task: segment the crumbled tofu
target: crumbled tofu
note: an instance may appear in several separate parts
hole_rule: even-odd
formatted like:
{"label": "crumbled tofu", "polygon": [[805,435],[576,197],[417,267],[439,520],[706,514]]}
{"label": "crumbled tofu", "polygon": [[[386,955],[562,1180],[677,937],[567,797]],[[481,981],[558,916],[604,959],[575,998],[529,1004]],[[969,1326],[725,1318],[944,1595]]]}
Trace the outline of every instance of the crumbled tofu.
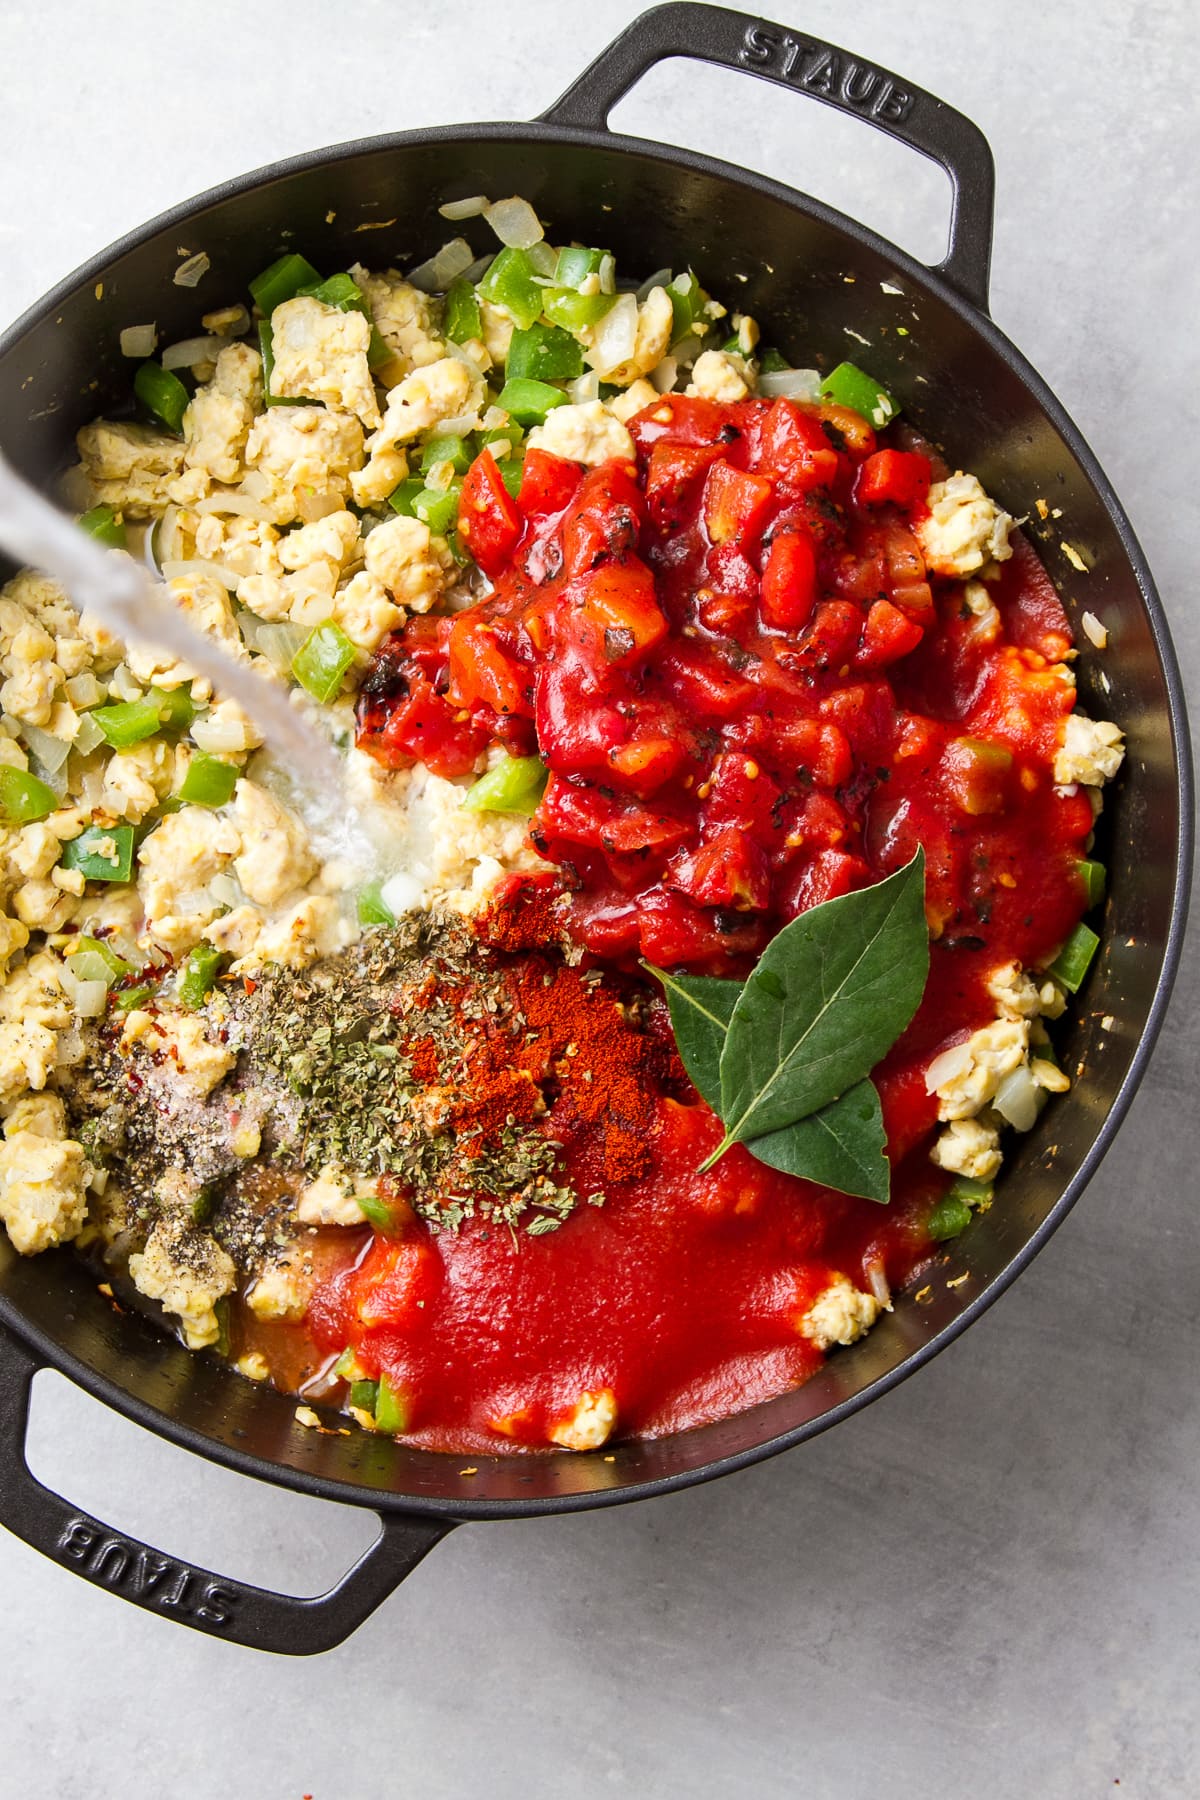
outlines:
{"label": "crumbled tofu", "polygon": [[319,520],[291,531],[279,540],[277,553],[281,567],[291,571],[301,570],[315,563],[325,562],[337,576],[361,555],[358,520],[353,513],[343,509],[329,514]]}
{"label": "crumbled tofu", "polygon": [[225,1250],[210,1235],[182,1220],[169,1218],[154,1224],[143,1251],[129,1258],[129,1273],[137,1289],[145,1296],[159,1301],[165,1310],[179,1318],[188,1348],[198,1350],[217,1343],[221,1333],[216,1308],[217,1302],[236,1288],[236,1268]]}
{"label": "crumbled tofu", "polygon": [[373,653],[386,637],[404,621],[405,610],[394,603],[382,581],[369,571],[360,571],[335,596],[332,616],[356,648],[365,653]]}
{"label": "crumbled tofu", "polygon": [[265,907],[275,907],[311,879],[318,867],[303,824],[289,812],[268,791],[252,781],[242,779],[236,784],[234,810],[243,846],[234,863],[234,871],[248,899]]}
{"label": "crumbled tofu", "polygon": [[835,1273],[830,1283],[798,1321],[799,1333],[824,1352],[836,1345],[849,1345],[865,1334],[875,1322],[880,1310],[880,1303],[872,1293],[855,1288],[845,1274]]}
{"label": "crumbled tofu", "polygon": [[176,772],[176,755],[174,747],[158,738],[113,753],[105,764],[102,804],[117,817],[138,825],[172,789]]}
{"label": "crumbled tofu", "polygon": [[500,307],[484,299],[480,304],[485,349],[495,364],[506,362],[515,328],[514,320]]}
{"label": "crumbled tofu", "polygon": [[648,406],[656,403],[660,397],[657,389],[647,380],[639,378],[630,387],[611,397],[604,403],[612,415],[624,424],[628,423],[634,416]]}
{"label": "crumbled tofu", "polygon": [[0,1153],[0,1215],[16,1250],[23,1255],[36,1254],[78,1236],[87,1213],[87,1165],[81,1145],[65,1135],[65,1117],[61,1102],[48,1097],[19,1103],[7,1116]]}
{"label": "crumbled tofu", "polygon": [[444,592],[454,566],[453,559],[443,540],[435,539],[424,521],[399,514],[385,521],[370,532],[365,545],[366,572],[389,590],[398,605],[417,613],[428,612]]}
{"label": "crumbled tofu", "polygon": [[985,983],[988,994],[996,1004],[998,1016],[1004,1019],[1032,1019],[1043,1010],[1040,988],[1015,960],[995,967],[989,974]]}
{"label": "crumbled tofu", "polygon": [[57,1052],[57,1036],[54,1031],[35,1023],[0,1022],[0,1104],[8,1104],[28,1089],[42,1090],[55,1065]]}
{"label": "crumbled tofu", "polygon": [[203,938],[217,949],[237,959],[246,958],[253,949],[262,928],[262,915],[256,907],[242,904],[215,919],[204,929]]}
{"label": "crumbled tofu", "polygon": [[48,824],[40,822],[21,827],[15,834],[6,851],[6,861],[11,871],[26,878],[46,877],[58,862],[61,846],[58,838]]}
{"label": "crumbled tofu", "polygon": [[381,428],[368,442],[367,449],[372,456],[382,448],[392,449],[435,427],[444,419],[453,417],[467,410],[475,386],[470,369],[459,357],[445,357],[437,362],[421,367],[390,391]]}
{"label": "crumbled tofu", "polygon": [[545,422],[529,432],[528,445],[592,467],[612,459],[632,460],[634,452],[632,439],[627,428],[600,400],[554,408],[547,414]]}
{"label": "crumbled tofu", "polygon": [[612,1389],[607,1387],[597,1390],[585,1390],[569,1415],[552,1426],[548,1434],[551,1442],[569,1450],[584,1451],[600,1448],[609,1438],[615,1425],[617,1414],[616,1398]]}
{"label": "crumbled tofu", "polygon": [[[1002,1080],[1022,1064],[1028,1056],[1030,1028],[1028,1018],[1000,1019],[976,1031],[960,1046],[934,1059],[926,1078],[927,1089],[934,1076],[940,1077],[930,1091],[936,1092],[939,1102],[938,1118],[943,1121],[971,1118],[993,1099]],[[942,1068],[946,1060],[953,1062],[949,1071]]]}
{"label": "crumbled tofu", "polygon": [[219,563],[237,577],[279,573],[281,569],[278,551],[280,532],[271,524],[239,516],[208,513],[198,517],[195,534],[195,551],[198,558]]}
{"label": "crumbled tofu", "polygon": [[697,359],[692,370],[692,379],[685,391],[688,395],[701,397],[720,402],[733,402],[745,398],[750,390],[738,360],[721,350],[710,350],[702,353]]}
{"label": "crumbled tofu", "polygon": [[247,1304],[256,1317],[263,1320],[283,1320],[297,1322],[305,1316],[316,1282],[313,1266],[299,1245],[293,1244],[276,1260],[263,1269],[247,1293]]}
{"label": "crumbled tofu", "polygon": [[[355,931],[342,916],[336,900],[324,895],[309,895],[265,922],[247,962],[248,968],[267,961],[296,969],[307,967],[324,956],[331,955],[354,939]],[[234,965],[235,972],[242,972],[243,961]]]}
{"label": "crumbled tofu", "polygon": [[931,1160],[943,1169],[981,1181],[989,1181],[998,1173],[1002,1161],[998,1130],[973,1118],[952,1120],[940,1135],[930,1152]]}
{"label": "crumbled tofu", "polygon": [[297,296],[277,306],[271,316],[274,363],[271,378],[272,396],[317,399],[330,407],[356,415],[370,429],[380,425],[380,413],[368,361],[370,323],[360,312],[332,307],[311,296]]}
{"label": "crumbled tofu", "polygon": [[275,522],[281,524],[300,517],[316,517],[329,508],[324,503],[325,496],[334,496],[341,503],[349,492],[351,473],[362,468],[364,460],[363,428],[357,417],[316,406],[270,407],[254,421],[247,443],[246,462],[271,482]]}
{"label": "crumbled tofu", "polygon": [[367,299],[377,329],[407,373],[438,361],[445,356],[445,346],[432,327],[432,306],[429,297],[406,281],[393,269],[379,275],[370,274],[359,266],[350,271]]}
{"label": "crumbled tofu", "polygon": [[93,504],[108,504],[134,520],[155,517],[168,504],[170,484],[182,471],[186,445],[182,441],[139,424],[98,421],[78,431],[76,442]]}
{"label": "crumbled tofu", "polygon": [[183,416],[186,467],[204,471],[214,482],[231,484],[241,479],[247,436],[254,418],[262,404],[262,363],[259,354],[244,344],[232,344],[220,350],[212,380],[197,390]]}
{"label": "crumbled tofu", "polygon": [[1096,721],[1078,712],[1073,712],[1066,718],[1063,747],[1056,753],[1054,764],[1054,780],[1064,786],[1079,783],[1089,786],[1099,786],[1116,775],[1124,758],[1124,737],[1120,727],[1109,721]]}
{"label": "crumbled tofu", "polygon": [[1108,643],[1108,633],[1106,628],[1096,615],[1089,611],[1083,611],[1081,618],[1081,623],[1085,634],[1094,647],[1101,649],[1106,648]]}
{"label": "crumbled tofu", "polygon": [[204,1019],[197,1014],[162,1008],[153,1015],[141,1009],[133,1009],[127,1014],[119,1043],[121,1053],[128,1053],[137,1045],[143,1045],[160,1063],[169,1061],[183,1087],[199,1098],[205,1098],[236,1064],[236,1053],[209,1036]]}
{"label": "crumbled tofu", "polygon": [[385,448],[372,455],[370,462],[361,470],[351,474],[350,485],[355,504],[365,509],[380,506],[408,474],[409,468],[407,454],[399,448]]}
{"label": "crumbled tofu", "polygon": [[304,1186],[297,1199],[296,1216],[300,1223],[312,1226],[354,1226],[363,1224],[364,1216],[358,1202],[358,1195],[368,1199],[375,1198],[379,1191],[379,1178],[352,1174],[334,1166],[326,1166],[313,1181]]}
{"label": "crumbled tofu", "polygon": [[9,962],[14,955],[29,943],[29,929],[23,922],[8,917],[0,913],[0,981],[7,976]]}
{"label": "crumbled tofu", "polygon": [[[216,640],[226,652],[243,662],[247,655],[226,589],[216,577],[205,573],[174,576],[165,584],[168,595],[192,624]],[[171,651],[147,643],[129,647],[127,655],[128,667],[138,682],[171,690],[196,679],[196,672]]]}
{"label": "crumbled tofu", "polygon": [[47,950],[38,950],[15,971],[0,991],[0,1019],[61,1030],[70,1025],[73,1015],[71,1002],[61,979],[62,965],[57,956]]}
{"label": "crumbled tofu", "polygon": [[989,560],[1004,561],[1012,554],[1008,538],[1013,525],[1012,517],[997,506],[974,475],[957,472],[943,482],[933,484],[928,493],[928,515],[917,520],[914,527],[930,572],[953,578],[967,577],[982,568]]}
{"label": "crumbled tofu", "polygon": [[587,359],[604,381],[624,386],[649,373],[669,350],[673,330],[674,313],[670,297],[663,286],[655,286],[639,307],[634,349],[630,357],[611,366],[598,359],[595,352],[589,352]]}
{"label": "crumbled tofu", "polygon": [[218,913],[220,904],[205,891],[214,876],[225,872],[242,847],[240,834],[233,822],[208,809],[189,807],[167,816],[145,840],[138,851],[139,885],[150,935],[175,955],[193,947]]}
{"label": "crumbled tofu", "polygon": [[56,705],[60,702],[64,673],[54,658],[54,641],[40,626],[29,624],[20,628],[3,652],[2,665],[8,677],[0,688],[0,708],[19,719],[42,728],[49,727]]}

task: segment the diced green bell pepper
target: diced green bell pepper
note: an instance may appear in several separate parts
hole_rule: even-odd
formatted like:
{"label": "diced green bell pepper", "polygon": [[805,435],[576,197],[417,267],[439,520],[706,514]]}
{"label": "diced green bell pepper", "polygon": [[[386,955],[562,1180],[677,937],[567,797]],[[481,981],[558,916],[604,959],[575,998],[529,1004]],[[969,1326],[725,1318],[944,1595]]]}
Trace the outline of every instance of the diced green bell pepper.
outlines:
{"label": "diced green bell pepper", "polygon": [[772,347],[761,352],[758,359],[760,373],[774,373],[787,371],[792,367],[780,351]]}
{"label": "diced green bell pepper", "polygon": [[378,1391],[374,1413],[376,1427],[380,1432],[392,1434],[403,1432],[408,1428],[411,1410],[408,1398],[401,1389],[393,1384],[386,1374],[381,1374],[378,1384]]}
{"label": "diced green bell pepper", "polygon": [[928,1218],[927,1229],[929,1237],[935,1241],[947,1240],[958,1236],[970,1222],[972,1214],[969,1205],[951,1191],[939,1198]]}
{"label": "diced green bell pepper", "polygon": [[276,306],[295,296],[303,289],[320,283],[321,278],[317,270],[300,254],[288,253],[279,258],[249,283],[250,292],[256,304],[264,315],[269,316]]}
{"label": "diced green bell pepper", "polygon": [[481,312],[478,298],[473,285],[462,277],[452,283],[446,294],[444,328],[447,339],[459,344],[481,339],[483,332]]}
{"label": "diced green bell pepper", "polygon": [[332,621],[326,621],[314,629],[292,659],[291,670],[296,679],[314,699],[323,704],[332,700],[341,690],[346,672],[354,662],[356,655],[355,646],[340,627]]}
{"label": "diced green bell pepper", "polygon": [[525,251],[507,245],[498,253],[479,285],[478,292],[483,299],[504,309],[519,328],[528,328],[542,313],[543,290],[534,279],[534,270]]}
{"label": "diced green bell pepper", "polygon": [[183,415],[190,401],[188,390],[180,379],[171,371],[165,370],[160,363],[148,361],[141,364],[135,373],[133,386],[136,398],[177,436],[182,434]]}
{"label": "diced green bell pepper", "polygon": [[501,459],[497,464],[497,469],[510,496],[516,500],[522,484],[524,469],[523,454]]}
{"label": "diced green bell pepper", "polygon": [[427,525],[432,533],[447,536],[456,524],[462,488],[462,482],[453,482],[447,489],[423,488],[413,501],[412,514]]}
{"label": "diced green bell pepper", "polygon": [[481,448],[490,448],[499,443],[507,443],[511,452],[517,451],[524,439],[524,430],[516,420],[510,420],[507,424],[491,428],[479,434]]}
{"label": "diced green bell pepper", "polygon": [[183,965],[178,985],[178,996],[181,1004],[192,1010],[200,1010],[215,986],[218,973],[226,958],[224,953],[210,945],[202,943],[195,946],[188,954]]}
{"label": "diced green bell pepper", "polygon": [[0,811],[9,823],[22,824],[39,821],[58,809],[60,801],[53,789],[31,773],[0,763]]}
{"label": "diced green bell pepper", "polygon": [[334,1364],[334,1373],[340,1378],[347,1381],[363,1379],[364,1373],[353,1345],[346,1345]]}
{"label": "diced green bell pepper", "polygon": [[167,691],[152,687],[141,700],[116,703],[93,709],[89,716],[100,729],[109,745],[117,749],[127,748],[153,735],[161,729],[185,730],[194,720],[196,709],[188,688]]}
{"label": "diced green bell pepper", "polygon": [[1083,982],[1100,942],[1099,936],[1086,925],[1080,922],[1074,929],[1067,939],[1054,962],[1050,966],[1049,973],[1072,993],[1077,992]]}
{"label": "diced green bell pepper", "polygon": [[123,519],[119,518],[111,506],[104,504],[92,508],[80,515],[78,522],[80,526],[99,542],[110,547],[125,548],[127,541],[126,528]]}
{"label": "diced green bell pepper", "polygon": [[355,1199],[363,1218],[376,1230],[385,1233],[394,1233],[397,1228],[396,1216],[386,1201],[370,1194],[358,1194]]}
{"label": "diced green bell pepper", "polygon": [[349,1397],[349,1405],[356,1410],[375,1416],[380,1384],[368,1379],[357,1379],[350,1384]]}
{"label": "diced green bell pepper", "polygon": [[672,279],[666,286],[666,292],[671,303],[673,312],[672,347],[676,346],[693,333],[693,328],[697,322],[704,324],[704,310],[708,303],[709,297],[692,271],[688,270]]}
{"label": "diced green bell pepper", "polygon": [[1079,871],[1085,890],[1087,907],[1089,911],[1103,903],[1106,891],[1106,867],[1100,862],[1084,858],[1079,864]]}
{"label": "diced green bell pepper", "polygon": [[178,794],[179,800],[185,803],[213,808],[225,805],[231,799],[240,771],[238,767],[218,756],[207,753],[197,753],[190,761]]}
{"label": "diced green bell pepper", "polygon": [[72,973],[79,979],[99,979],[109,983],[133,972],[133,965],[118,955],[105,940],[85,935],[75,939],[69,947],[68,962]]}
{"label": "diced green bell pepper", "polygon": [[543,381],[573,380],[583,373],[583,355],[580,343],[566,331],[556,326],[536,322],[527,329],[513,333],[505,365],[507,379],[527,378]]}
{"label": "diced green bell pepper", "polygon": [[506,381],[498,399],[498,405],[525,426],[543,423],[550,410],[567,403],[567,396],[559,390],[543,382],[521,378]]}
{"label": "diced green bell pepper", "polygon": [[94,826],[87,829],[78,837],[64,844],[60,861],[63,868],[78,870],[86,879],[125,884],[131,879],[134,846],[134,828],[129,825],[116,825],[109,828]]}
{"label": "diced green bell pepper", "polygon": [[555,286],[577,289],[590,274],[599,273],[607,252],[598,248],[573,245],[560,248],[557,255],[553,277]]}
{"label": "diced green bell pepper", "polygon": [[413,516],[413,503],[417,495],[424,491],[425,484],[421,477],[408,477],[401,481],[388,497],[388,504],[396,513],[406,516]]}
{"label": "diced green bell pepper", "polygon": [[117,1011],[125,1013],[142,1008],[154,995],[155,989],[151,984],[139,984],[132,987],[118,990],[112,997],[112,1004]]}
{"label": "diced green bell pepper", "polygon": [[428,439],[422,447],[419,466],[424,471],[428,471],[440,462],[450,462],[458,474],[465,474],[474,459],[474,452],[462,436],[454,434],[443,434]]}
{"label": "diced green bell pepper", "polygon": [[357,915],[359,926],[366,927],[375,925],[384,926],[394,926],[396,922],[394,915],[383,900],[381,894],[381,883],[375,882],[362,889],[357,896]]}
{"label": "diced green bell pepper", "polygon": [[463,805],[471,810],[494,812],[512,812],[530,815],[535,811],[548,781],[548,771],[540,756],[513,757],[508,755],[474,783],[465,796]]}
{"label": "diced green bell pepper", "polygon": [[883,428],[900,410],[894,399],[873,377],[851,362],[842,362],[823,381],[821,390],[823,397],[835,404],[845,406],[858,413],[877,428]]}
{"label": "diced green bell pepper", "polygon": [[602,293],[583,295],[568,287],[542,289],[542,308],[546,318],[554,325],[572,333],[577,333],[596,323],[605,316],[615,303],[617,295]]}

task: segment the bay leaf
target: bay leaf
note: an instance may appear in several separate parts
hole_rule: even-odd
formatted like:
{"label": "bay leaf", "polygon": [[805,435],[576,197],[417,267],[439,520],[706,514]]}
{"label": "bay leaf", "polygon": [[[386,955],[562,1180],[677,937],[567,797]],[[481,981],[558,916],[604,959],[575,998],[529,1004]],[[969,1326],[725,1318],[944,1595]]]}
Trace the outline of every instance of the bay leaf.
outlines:
{"label": "bay leaf", "polygon": [[757,1159],[778,1170],[841,1192],[885,1204],[890,1201],[890,1166],[885,1155],[886,1139],[878,1092],[871,1080],[863,1079],[835,1100],[803,1119],[765,1135],[745,1140],[743,1147]]}
{"label": "bay leaf", "polygon": [[685,1068],[697,1090],[719,1117],[721,1096],[720,1063],[729,1021],[743,985],[738,980],[673,975],[644,961],[643,966],[660,981],[666,993],[676,1043]]}

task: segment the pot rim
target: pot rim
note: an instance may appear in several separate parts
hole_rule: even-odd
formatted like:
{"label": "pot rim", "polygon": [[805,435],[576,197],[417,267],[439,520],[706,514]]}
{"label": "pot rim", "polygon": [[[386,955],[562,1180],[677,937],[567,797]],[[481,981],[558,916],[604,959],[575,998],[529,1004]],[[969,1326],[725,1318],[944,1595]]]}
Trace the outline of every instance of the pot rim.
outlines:
{"label": "pot rim", "polygon": [[1146,1022],[1114,1101],[1080,1165],[1049,1213],[1002,1270],[958,1315],[886,1373],[803,1424],[695,1468],[610,1488],[519,1499],[479,1500],[425,1496],[362,1486],[269,1461],[209,1437],[136,1397],[61,1348],[54,1338],[28,1323],[6,1296],[0,1294],[0,1322],[52,1367],[125,1417],[193,1453],[250,1477],[323,1499],[386,1513],[403,1513],[458,1521],[514,1518],[583,1511],[656,1497],[737,1472],[813,1438],[898,1386],[970,1327],[1022,1273],[1067,1216],[1105,1155],[1145,1073],[1165,1017],[1182,950],[1189,900],[1194,829],[1191,752],[1181,674],[1160,598],[1130,521],[1086,440],[1040,375],[986,313],[967,301],[938,271],[835,208],[779,181],[699,152],[628,135],[536,120],[427,127],[348,141],[282,159],[207,189],[128,232],[75,269],[26,310],[0,335],[0,358],[16,347],[25,334],[80,288],[101,278],[118,259],[205,211],[260,187],[331,165],[418,145],[507,140],[581,147],[617,156],[640,155],[745,188],[815,219],[875,254],[890,258],[901,272],[959,315],[1016,374],[1075,457],[1113,522],[1145,607],[1164,679],[1179,803],[1170,922]]}

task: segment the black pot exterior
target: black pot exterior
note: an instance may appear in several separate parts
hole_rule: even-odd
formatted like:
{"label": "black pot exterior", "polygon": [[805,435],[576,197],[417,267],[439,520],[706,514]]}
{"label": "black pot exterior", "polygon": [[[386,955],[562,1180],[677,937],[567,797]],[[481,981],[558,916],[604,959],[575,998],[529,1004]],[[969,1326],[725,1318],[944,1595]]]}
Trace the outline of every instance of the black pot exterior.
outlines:
{"label": "black pot exterior", "polygon": [[[131,366],[118,354],[119,329],[153,318],[163,342],[193,332],[199,312],[244,296],[249,278],[286,248],[300,249],[319,267],[408,265],[461,229],[484,249],[490,235],[478,220],[448,228],[435,209],[442,201],[481,192],[527,196],[555,235],[608,245],[628,272],[692,264],[725,304],[754,313],[789,357],[807,364],[861,359],[900,399],[907,416],[1028,526],[1075,622],[1085,606],[1105,620],[1112,648],[1079,660],[1081,706],[1124,725],[1130,753],[1101,825],[1110,881],[1101,955],[1066,1031],[1064,1065],[1082,1077],[1027,1136],[1013,1141],[997,1204],[939,1257],[921,1299],[906,1294],[864,1341],[838,1353],[806,1387],[707,1427],[598,1454],[455,1458],[414,1450],[362,1433],[324,1436],[295,1423],[293,1402],[167,1340],[137,1317],[115,1312],[69,1252],[25,1261],[0,1246],[0,1318],[37,1358],[160,1434],[242,1471],[317,1495],[443,1522],[531,1514],[626,1501],[727,1472],[806,1439],[895,1384],[966,1327],[1025,1266],[1073,1204],[1109,1143],[1145,1065],[1164,1010],[1185,916],[1192,808],[1183,703],[1173,654],[1153,583],[1127,521],[1089,450],[1037,375],[989,321],[940,277],[848,219],[775,183],[685,152],[581,128],[541,122],[413,132],[311,155],[218,189],[124,240],[33,308],[0,343],[0,443],[12,460],[48,487],[70,459],[73,431],[97,414],[127,407]],[[208,253],[212,266],[195,291],[173,285],[181,248]]]}

